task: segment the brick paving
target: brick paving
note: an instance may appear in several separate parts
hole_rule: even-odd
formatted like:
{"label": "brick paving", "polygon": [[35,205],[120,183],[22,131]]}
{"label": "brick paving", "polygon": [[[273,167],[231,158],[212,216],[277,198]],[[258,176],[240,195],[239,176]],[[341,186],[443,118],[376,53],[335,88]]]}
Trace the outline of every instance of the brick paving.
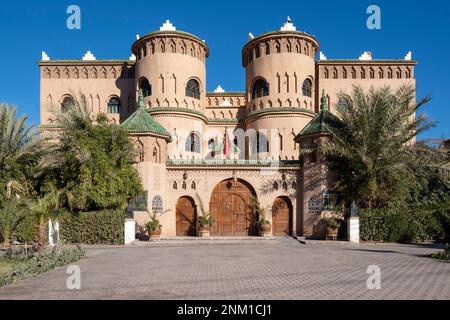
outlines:
{"label": "brick paving", "polygon": [[[207,299],[315,299],[450,299],[450,263],[429,258],[430,254],[438,249],[428,245],[362,244],[308,242],[303,245],[292,239],[283,239],[275,244],[229,245],[154,247],[149,246],[98,248],[88,248],[88,258],[77,263],[82,272],[81,290],[66,290],[66,268],[60,268],[32,279],[24,280],[0,289],[0,299]],[[369,276],[366,269],[370,265],[378,265],[381,269],[381,290],[368,290],[366,283]]]}

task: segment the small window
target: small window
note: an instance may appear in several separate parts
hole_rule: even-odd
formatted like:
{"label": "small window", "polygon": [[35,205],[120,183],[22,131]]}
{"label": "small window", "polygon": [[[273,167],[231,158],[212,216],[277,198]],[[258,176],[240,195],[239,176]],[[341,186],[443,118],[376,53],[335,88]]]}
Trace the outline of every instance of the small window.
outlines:
{"label": "small window", "polygon": [[302,89],[303,95],[304,96],[308,97],[312,97],[312,81],[310,79],[306,79],[303,83]]}
{"label": "small window", "polygon": [[75,104],[75,102],[73,98],[69,96],[68,96],[64,98],[62,103],[61,106],[61,112],[64,113],[68,112]]}
{"label": "small window", "polygon": [[200,100],[200,86],[198,81],[194,79],[190,79],[192,80],[189,80],[186,86],[186,96],[194,98]]}
{"label": "small window", "polygon": [[147,211],[148,205],[147,199],[148,195],[148,192],[146,191],[145,190],[144,194],[141,194],[133,198],[129,201],[129,205],[133,208],[133,211]]}
{"label": "small window", "polygon": [[152,88],[148,80],[144,78],[141,82],[141,86],[140,86],[143,92],[144,97],[151,96],[152,94]]}
{"label": "small window", "polygon": [[350,111],[350,108],[346,100],[342,98],[340,98],[337,104],[337,109],[342,113],[346,113]]}
{"label": "small window", "polygon": [[110,114],[120,114],[120,112],[121,104],[119,99],[115,97],[114,97],[109,100],[107,108],[107,113]]}
{"label": "small window", "polygon": [[269,95],[269,88],[268,84],[265,80],[261,79],[259,79],[254,83],[252,91],[252,99],[254,99]]}
{"label": "small window", "polygon": [[338,203],[338,200],[337,193],[327,190],[323,192],[323,209],[326,210],[334,210]]}
{"label": "small window", "polygon": [[195,133],[191,133],[186,140],[185,151],[189,152],[200,153],[200,139],[199,135]]}
{"label": "small window", "polygon": [[254,147],[254,151],[255,149],[256,153],[264,153],[269,152],[269,142],[265,135],[261,133],[258,132],[255,136]]}
{"label": "small window", "polygon": [[162,213],[163,211],[163,202],[161,196],[157,195],[153,197],[152,204],[152,212],[155,213]]}

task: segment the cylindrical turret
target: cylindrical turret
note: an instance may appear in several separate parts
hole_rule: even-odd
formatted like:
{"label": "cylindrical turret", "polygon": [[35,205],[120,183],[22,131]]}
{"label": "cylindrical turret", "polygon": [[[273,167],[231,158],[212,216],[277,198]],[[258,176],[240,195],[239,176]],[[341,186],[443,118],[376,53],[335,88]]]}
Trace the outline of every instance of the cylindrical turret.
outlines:
{"label": "cylindrical turret", "polygon": [[[145,104],[153,117],[170,133],[178,135],[185,131],[179,139],[183,145],[187,135],[194,133],[201,133],[207,120],[204,114],[206,95],[206,68],[205,63],[209,53],[207,45],[197,37],[191,34],[177,30],[168,20],[158,31],[152,32],[138,39],[132,46],[132,51],[136,58],[135,76],[136,89],[142,89],[145,97]],[[172,153],[173,157],[181,157],[183,153],[181,149]],[[192,152],[192,157],[201,156],[196,152]],[[195,145],[195,150],[199,149]]]}
{"label": "cylindrical turret", "polygon": [[[267,132],[269,150],[267,155],[258,156],[262,158],[287,159],[299,158],[293,139],[296,133],[304,127],[313,117],[315,96],[315,56],[319,47],[317,40],[312,36],[297,30],[288,17],[288,20],[279,31],[266,33],[250,40],[242,50],[242,63],[246,70],[246,84],[247,106],[249,114],[246,123],[247,129],[274,131],[272,129],[279,129],[279,133]],[[280,141],[276,144],[272,138],[278,136]],[[258,153],[261,153],[261,148],[259,143]],[[263,151],[267,149],[265,141]],[[254,157],[251,146],[250,153]]]}

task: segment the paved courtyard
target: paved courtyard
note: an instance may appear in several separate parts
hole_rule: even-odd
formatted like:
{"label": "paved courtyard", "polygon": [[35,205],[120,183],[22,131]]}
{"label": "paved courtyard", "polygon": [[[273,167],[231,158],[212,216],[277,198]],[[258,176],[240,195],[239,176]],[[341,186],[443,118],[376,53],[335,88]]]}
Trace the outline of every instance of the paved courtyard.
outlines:
{"label": "paved courtyard", "polygon": [[[172,246],[159,247],[95,248],[88,249],[88,258],[77,263],[81,270],[81,290],[70,290],[66,288],[67,268],[61,268],[31,279],[25,280],[0,289],[0,299],[279,299],[450,299],[450,263],[434,260],[427,257],[436,250],[426,245],[411,245],[369,244],[353,245],[342,243],[308,243],[303,245],[292,239],[284,239],[279,242],[244,245],[218,245],[182,247]],[[381,269],[381,290],[367,290],[368,265],[378,265]]]}

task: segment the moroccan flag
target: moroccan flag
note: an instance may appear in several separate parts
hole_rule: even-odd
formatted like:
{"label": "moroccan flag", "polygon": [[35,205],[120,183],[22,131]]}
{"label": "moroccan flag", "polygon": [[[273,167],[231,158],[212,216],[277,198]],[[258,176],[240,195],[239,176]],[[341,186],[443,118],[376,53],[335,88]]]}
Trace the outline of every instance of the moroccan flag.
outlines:
{"label": "moroccan flag", "polygon": [[229,139],[227,130],[225,130],[224,143],[224,147],[223,152],[227,159],[230,159],[231,155],[231,150],[230,141]]}

